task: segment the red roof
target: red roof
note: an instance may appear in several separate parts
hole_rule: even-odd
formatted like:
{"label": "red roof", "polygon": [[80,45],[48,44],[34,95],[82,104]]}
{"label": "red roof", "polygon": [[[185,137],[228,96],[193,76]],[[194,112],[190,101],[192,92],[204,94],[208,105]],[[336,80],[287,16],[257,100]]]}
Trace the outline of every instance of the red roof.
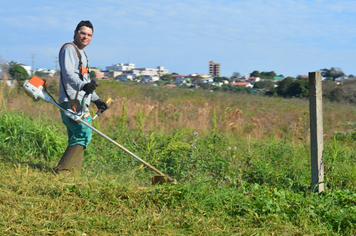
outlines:
{"label": "red roof", "polygon": [[183,75],[172,75],[172,77],[186,77]]}
{"label": "red roof", "polygon": [[237,82],[239,83],[234,83],[230,85],[232,86],[245,86],[251,84],[248,82]]}

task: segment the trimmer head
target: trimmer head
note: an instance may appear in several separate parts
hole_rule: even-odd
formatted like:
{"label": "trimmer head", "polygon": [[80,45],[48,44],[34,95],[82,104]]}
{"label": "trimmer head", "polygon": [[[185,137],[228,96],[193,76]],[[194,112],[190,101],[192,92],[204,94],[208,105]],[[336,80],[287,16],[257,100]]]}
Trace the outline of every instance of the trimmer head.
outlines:
{"label": "trimmer head", "polygon": [[162,184],[168,182],[175,184],[177,183],[176,179],[171,179],[171,178],[164,175],[156,175],[152,177],[152,186],[156,185],[157,184]]}

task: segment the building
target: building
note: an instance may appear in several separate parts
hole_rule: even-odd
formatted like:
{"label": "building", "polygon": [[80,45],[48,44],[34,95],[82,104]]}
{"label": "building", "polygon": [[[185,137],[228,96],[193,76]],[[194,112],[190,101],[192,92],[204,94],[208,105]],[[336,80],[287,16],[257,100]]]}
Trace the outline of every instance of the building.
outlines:
{"label": "building", "polygon": [[56,71],[54,69],[40,68],[38,70],[37,68],[35,72],[38,72],[44,74],[48,76],[52,76],[50,77],[54,76],[54,75]]}
{"label": "building", "polygon": [[231,86],[241,86],[253,88],[253,85],[251,83],[247,82],[235,82],[237,83],[232,83]]}
{"label": "building", "polygon": [[[151,76],[152,80],[156,80],[156,78],[169,73],[169,70],[164,68],[163,66],[159,66],[156,68],[135,68],[135,64],[131,63],[125,63],[127,64],[122,63],[118,63],[111,66],[107,66],[106,69],[105,76],[107,76],[113,78],[117,78],[117,77],[122,75],[130,75],[132,74],[136,76]],[[125,76],[121,77],[125,79]]]}
{"label": "building", "polygon": [[172,75],[172,79],[173,78],[175,83],[179,83],[183,81],[185,77],[186,76],[182,75],[174,74],[176,75]]}
{"label": "building", "polygon": [[138,74],[142,76],[148,75],[149,76],[159,76],[163,75],[168,74],[169,70],[164,68],[163,66],[159,66],[156,68],[136,68],[128,71],[124,71],[127,73]]}
{"label": "building", "polygon": [[117,76],[114,78],[121,81],[125,81],[129,80],[131,81],[135,80],[135,79],[137,75],[133,74],[122,74]]}
{"label": "building", "polygon": [[249,76],[248,81],[254,83],[255,82],[259,82],[261,80],[260,77],[250,77]]}
{"label": "building", "polygon": [[91,67],[89,70],[90,72],[94,71],[97,79],[103,79],[104,77],[104,72],[101,71],[101,69],[95,67]]}
{"label": "building", "polygon": [[131,63],[118,63],[116,64],[115,64],[111,66],[107,66],[106,69],[108,71],[126,71],[131,70],[135,68],[135,64]]}
{"label": "building", "polygon": [[281,75],[278,75],[273,77],[274,81],[280,81],[284,79],[285,78]]}
{"label": "building", "polygon": [[209,61],[209,74],[215,77],[220,77],[220,63],[216,63],[215,61]]}

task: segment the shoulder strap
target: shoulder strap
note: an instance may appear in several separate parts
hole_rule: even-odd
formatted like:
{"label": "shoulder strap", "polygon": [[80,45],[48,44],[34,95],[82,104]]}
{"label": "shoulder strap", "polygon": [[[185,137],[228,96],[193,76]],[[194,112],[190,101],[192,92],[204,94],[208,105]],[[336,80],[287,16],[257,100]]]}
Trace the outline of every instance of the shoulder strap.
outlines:
{"label": "shoulder strap", "polygon": [[82,67],[82,57],[77,47],[74,43],[68,42],[69,43],[65,43],[61,48],[59,52],[59,59],[60,57],[60,53],[64,46],[69,44],[73,46],[75,48],[77,55],[79,59],[79,66],[80,76],[81,80],[85,80],[83,78],[85,73],[89,73],[89,66],[88,57],[87,60],[87,67],[85,68]]}
{"label": "shoulder strap", "polygon": [[64,46],[69,45],[67,44],[71,44],[75,49],[78,57],[80,61],[80,65],[81,63],[81,55],[78,49],[74,43],[68,42],[69,43],[65,43],[61,48],[59,52],[60,53]]}

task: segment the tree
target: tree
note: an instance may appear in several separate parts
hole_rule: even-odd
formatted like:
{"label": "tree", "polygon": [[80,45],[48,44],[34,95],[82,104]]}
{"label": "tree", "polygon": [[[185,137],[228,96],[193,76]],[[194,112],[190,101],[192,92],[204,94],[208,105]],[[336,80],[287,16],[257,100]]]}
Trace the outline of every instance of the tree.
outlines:
{"label": "tree", "polygon": [[241,74],[238,72],[233,72],[232,76],[230,77],[230,81],[235,81],[233,80],[237,79],[241,78]]}
{"label": "tree", "polygon": [[258,89],[272,89],[274,85],[274,82],[271,80],[263,80],[265,81],[260,81],[255,83],[253,88]]}
{"label": "tree", "polygon": [[202,83],[204,82],[200,83],[197,85],[203,89],[209,89],[210,85],[207,83]]}
{"label": "tree", "polygon": [[253,93],[253,89],[249,87],[239,86],[233,86],[231,89],[232,92],[239,93],[246,93],[251,94]]}
{"label": "tree", "polygon": [[278,95],[281,96],[285,97],[289,96],[288,91],[289,87],[293,84],[294,80],[294,78],[290,77],[286,77],[286,78],[278,82],[277,85],[278,85],[277,90],[276,89]]}
{"label": "tree", "polygon": [[308,80],[296,80],[290,85],[287,91],[288,96],[293,97],[300,97],[298,98],[308,97],[309,95],[309,84]]}
{"label": "tree", "polygon": [[161,76],[160,75],[160,79],[164,81],[173,81],[174,80],[171,74],[166,74]]}
{"label": "tree", "polygon": [[223,82],[225,80],[230,80],[226,77],[214,77],[213,81],[216,82]]}
{"label": "tree", "polygon": [[252,72],[250,76],[253,77],[261,77],[261,75],[259,71],[257,70],[256,70]]}
{"label": "tree", "polygon": [[215,82],[222,82],[223,79],[220,77],[214,77],[213,80]]}
{"label": "tree", "polygon": [[[342,96],[342,100],[345,100],[351,103],[355,104],[356,102],[356,81],[352,80],[348,81],[345,81],[343,85],[341,87],[341,91],[338,91],[338,93],[335,92],[338,98]],[[336,99],[339,100],[341,99]]]}
{"label": "tree", "polygon": [[92,70],[90,72],[90,78],[92,79],[96,79],[96,72]]}
{"label": "tree", "polygon": [[322,76],[326,78],[326,80],[330,80],[335,81],[337,77],[338,78],[346,75],[344,73],[340,68],[331,67],[330,69],[325,68],[320,70]]}
{"label": "tree", "polygon": [[273,80],[274,78],[275,75],[276,77],[276,73],[273,71],[269,71],[271,72],[261,72],[259,77],[262,79],[268,79]]}
{"label": "tree", "polygon": [[19,86],[22,86],[24,81],[28,79],[29,77],[28,72],[21,66],[12,66],[9,71],[9,73],[12,77],[13,78],[17,81]]}
{"label": "tree", "polygon": [[231,91],[231,85],[229,84],[225,84],[221,86],[221,90],[225,92]]}
{"label": "tree", "polygon": [[343,92],[336,83],[335,83],[331,81],[323,81],[322,84],[322,92],[323,98],[329,99],[331,101],[336,101],[338,102],[342,101],[343,97]]}

